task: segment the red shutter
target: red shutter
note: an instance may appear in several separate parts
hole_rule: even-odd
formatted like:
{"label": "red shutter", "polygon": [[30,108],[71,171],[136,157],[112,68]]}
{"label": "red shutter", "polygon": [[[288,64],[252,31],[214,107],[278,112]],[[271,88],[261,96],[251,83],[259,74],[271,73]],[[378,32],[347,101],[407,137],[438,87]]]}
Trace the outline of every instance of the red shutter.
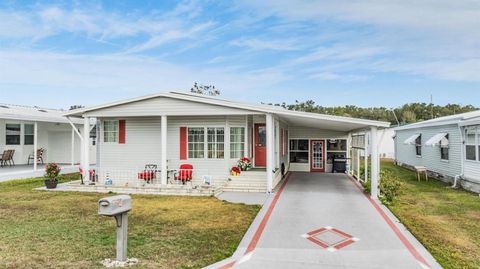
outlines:
{"label": "red shutter", "polygon": [[180,160],[186,160],[187,158],[187,127],[180,127]]}
{"label": "red shutter", "polygon": [[119,144],[125,144],[126,138],[126,121],[124,120],[119,120]]}

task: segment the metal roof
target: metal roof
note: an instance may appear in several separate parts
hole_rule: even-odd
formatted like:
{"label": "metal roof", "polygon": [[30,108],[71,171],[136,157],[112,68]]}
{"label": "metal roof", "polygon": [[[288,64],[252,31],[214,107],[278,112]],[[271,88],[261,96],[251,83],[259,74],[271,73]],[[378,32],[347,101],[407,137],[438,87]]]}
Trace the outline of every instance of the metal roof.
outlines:
{"label": "metal roof", "polygon": [[[0,104],[0,119],[5,119],[14,120],[46,122],[61,123],[68,123],[68,119],[62,115],[67,111],[62,110],[46,108],[26,106],[10,104]],[[83,121],[79,119],[72,119],[72,122],[79,124],[83,123]]]}
{"label": "metal roof", "polygon": [[222,106],[258,112],[274,114],[299,125],[314,126],[319,124],[329,129],[340,130],[351,130],[363,128],[370,126],[382,127],[385,128],[390,126],[389,122],[369,120],[347,117],[328,115],[324,114],[304,112],[288,110],[282,107],[262,104],[253,104],[222,99],[215,97],[196,94],[192,93],[178,92],[171,92],[154,94],[125,100],[101,105],[92,107],[73,110],[64,114],[67,116],[81,116],[85,113],[106,108],[159,97],[163,97],[179,99],[196,102]]}
{"label": "metal roof", "polygon": [[463,125],[467,125],[476,121],[480,120],[480,110],[470,112],[447,116],[437,118],[420,122],[415,123],[399,127],[394,128],[394,130],[403,130],[414,129],[418,128],[429,127],[445,125],[456,124],[461,126]]}

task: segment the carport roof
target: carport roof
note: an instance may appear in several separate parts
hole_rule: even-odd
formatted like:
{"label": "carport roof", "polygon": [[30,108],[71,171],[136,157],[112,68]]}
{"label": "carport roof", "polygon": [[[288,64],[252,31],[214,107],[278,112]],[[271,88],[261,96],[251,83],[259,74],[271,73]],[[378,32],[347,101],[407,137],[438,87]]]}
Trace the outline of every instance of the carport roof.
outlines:
{"label": "carport roof", "polygon": [[295,126],[303,126],[323,129],[327,129],[341,131],[350,131],[365,128],[372,126],[386,128],[390,126],[390,123],[386,122],[330,115],[297,111],[288,110],[282,107],[262,104],[253,104],[227,100],[214,97],[190,93],[178,92],[173,91],[166,93],[159,93],[130,99],[87,108],[76,109],[64,114],[66,116],[81,116],[86,113],[112,107],[130,103],[137,102],[153,98],[162,97],[178,99],[221,106],[240,109],[257,112],[274,114]]}
{"label": "carport roof", "polygon": [[[9,104],[0,104],[0,119],[16,120],[29,121],[47,122],[60,123],[68,123],[68,120],[62,115],[66,112],[63,110],[51,109],[45,108],[26,106],[17,105]],[[79,119],[72,119],[73,122],[79,124],[84,123]]]}

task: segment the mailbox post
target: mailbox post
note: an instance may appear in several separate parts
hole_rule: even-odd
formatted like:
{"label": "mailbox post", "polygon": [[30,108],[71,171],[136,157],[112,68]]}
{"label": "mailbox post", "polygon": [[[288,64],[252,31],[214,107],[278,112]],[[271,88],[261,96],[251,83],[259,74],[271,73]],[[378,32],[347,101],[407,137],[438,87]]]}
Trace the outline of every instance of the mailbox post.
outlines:
{"label": "mailbox post", "polygon": [[111,217],[115,217],[117,230],[116,251],[116,260],[123,262],[127,260],[127,247],[128,217],[128,213],[131,209],[131,197],[127,195],[118,195],[115,196],[103,198],[98,201],[99,204],[98,209],[98,214]]}

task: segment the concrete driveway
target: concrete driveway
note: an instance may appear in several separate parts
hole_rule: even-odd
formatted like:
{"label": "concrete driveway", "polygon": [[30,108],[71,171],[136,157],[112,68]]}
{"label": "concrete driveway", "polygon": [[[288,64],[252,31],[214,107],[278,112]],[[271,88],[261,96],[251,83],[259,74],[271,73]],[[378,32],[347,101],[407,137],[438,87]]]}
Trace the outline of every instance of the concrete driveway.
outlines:
{"label": "concrete driveway", "polygon": [[439,266],[418,241],[396,224],[389,212],[382,217],[383,210],[370,201],[346,175],[338,174],[306,173],[293,173],[273,204],[271,212],[264,221],[264,230],[259,233],[258,224],[251,227],[258,232],[249,231],[250,238],[242,241],[238,251],[246,251],[241,258],[237,257],[232,265],[236,268],[421,268],[438,268]]}

